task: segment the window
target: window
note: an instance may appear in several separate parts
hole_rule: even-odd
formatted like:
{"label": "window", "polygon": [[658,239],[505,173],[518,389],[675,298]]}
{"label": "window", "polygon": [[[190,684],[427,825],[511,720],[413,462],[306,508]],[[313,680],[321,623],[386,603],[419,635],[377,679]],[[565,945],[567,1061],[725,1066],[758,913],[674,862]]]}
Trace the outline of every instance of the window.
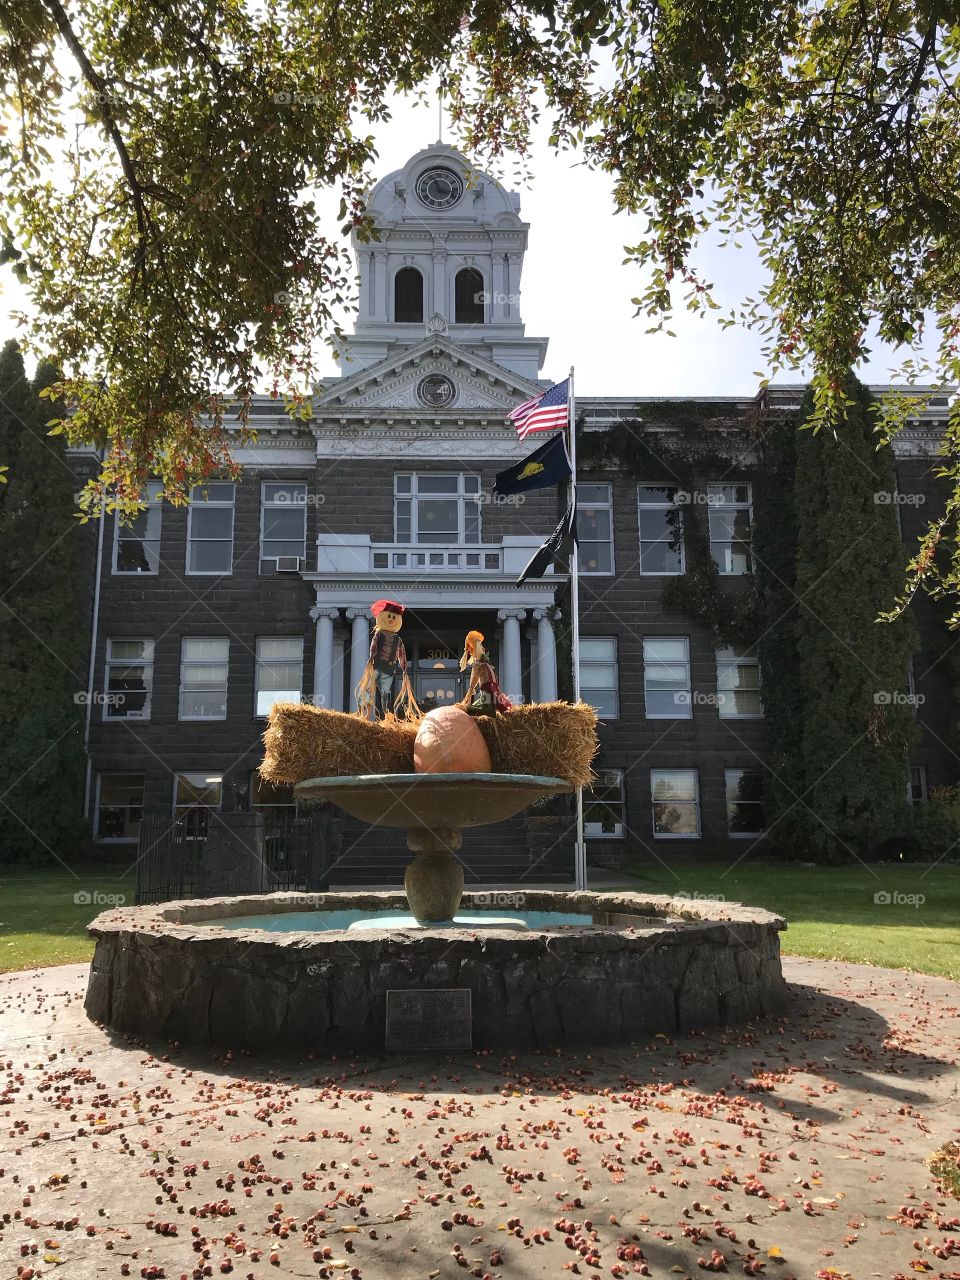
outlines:
{"label": "window", "polygon": [[696,769],[667,769],[663,770],[651,770],[651,790],[654,836],[662,838],[696,838],[700,836],[700,824],[698,775]]}
{"label": "window", "polygon": [[613,719],[619,716],[617,639],[612,637],[580,637],[580,690],[582,700],[597,708],[600,719]]}
{"label": "window", "polygon": [[188,574],[225,574],[231,572],[232,564],[235,489],[234,483],[212,482],[192,488],[188,519],[186,570]]}
{"label": "window", "polygon": [[726,769],[725,777],[728,830],[731,836],[753,836],[762,834],[766,829],[763,777],[757,770]]}
{"label": "window", "polygon": [[180,720],[226,719],[229,646],[229,639],[188,638],[182,640],[179,716]]}
{"label": "window", "polygon": [[484,281],[481,272],[474,268],[464,268],[457,273],[455,281],[455,324],[484,324]]}
{"label": "window", "polygon": [[395,475],[395,541],[401,544],[449,545],[478,544],[480,540],[480,477],[472,474],[400,473]]}
{"label": "window", "polygon": [[266,817],[276,814],[294,810],[296,806],[292,785],[273,783],[262,778],[257,770],[251,775],[252,785],[252,808],[256,811],[264,811]]}
{"label": "window", "polygon": [[752,517],[751,485],[747,484],[708,484],[708,502],[711,551],[722,575],[743,575],[753,572],[750,548]]}
{"label": "window", "polygon": [[404,267],[397,272],[394,279],[394,320],[398,323],[424,323],[423,279],[419,270],[413,267]]}
{"label": "window", "polygon": [[183,824],[187,838],[201,838],[207,835],[210,813],[221,809],[223,775],[215,772],[196,771],[174,774],[174,819]]}
{"label": "window", "polygon": [[601,770],[591,788],[584,790],[583,801],[584,834],[590,838],[607,837],[623,837],[625,828],[625,812],[622,770]]}
{"label": "window", "polygon": [[148,720],[150,716],[154,644],[151,639],[107,639],[104,711],[104,719],[127,719]]}
{"label": "window", "polygon": [[276,570],[275,559],[282,556],[293,556],[306,560],[306,525],[307,483],[282,483],[264,482],[261,487],[261,524],[260,575],[273,574]]}
{"label": "window", "polygon": [[716,650],[718,711],[721,718],[759,718],[763,716],[759,679],[759,664],[756,654],[748,647],[734,645]]}
{"label": "window", "polygon": [[911,803],[915,804],[925,802],[928,796],[926,766],[922,765],[910,765],[909,770],[907,797]]}
{"label": "window", "polygon": [[612,492],[609,484],[578,484],[577,489],[577,516],[579,571],[584,574],[612,574],[613,568]]}
{"label": "window", "polygon": [[98,783],[96,838],[101,841],[137,841],[143,808],[144,790],[144,774],[101,774]]}
{"label": "window", "polygon": [[675,501],[676,488],[642,485],[638,489],[638,518],[640,553],[640,573],[644,575],[679,575],[685,572],[682,513]]}
{"label": "window", "polygon": [[144,496],[147,506],[128,523],[122,523],[120,512],[115,513],[113,560],[113,574],[157,574],[159,569],[162,514],[161,486],[159,482],[150,482],[146,485]]}
{"label": "window", "polygon": [[684,638],[646,638],[643,642],[645,704],[646,719],[692,718],[692,702],[688,640]]}
{"label": "window", "polygon": [[281,701],[298,703],[302,700],[303,637],[261,637],[257,639],[256,662],[255,711],[256,717],[266,717],[275,702]]}

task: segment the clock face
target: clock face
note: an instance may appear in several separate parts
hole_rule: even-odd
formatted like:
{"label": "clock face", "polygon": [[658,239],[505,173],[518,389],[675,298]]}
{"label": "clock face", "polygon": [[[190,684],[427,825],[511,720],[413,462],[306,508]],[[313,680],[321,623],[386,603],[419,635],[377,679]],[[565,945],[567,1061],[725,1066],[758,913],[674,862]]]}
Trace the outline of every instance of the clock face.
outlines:
{"label": "clock face", "polygon": [[430,407],[439,408],[448,406],[454,401],[456,389],[451,379],[441,374],[432,374],[422,379],[417,388],[417,393],[422,402]]}
{"label": "clock face", "polygon": [[454,171],[444,168],[436,168],[425,171],[416,182],[416,192],[420,201],[429,208],[438,209],[450,208],[459,201],[463,193],[463,181]]}

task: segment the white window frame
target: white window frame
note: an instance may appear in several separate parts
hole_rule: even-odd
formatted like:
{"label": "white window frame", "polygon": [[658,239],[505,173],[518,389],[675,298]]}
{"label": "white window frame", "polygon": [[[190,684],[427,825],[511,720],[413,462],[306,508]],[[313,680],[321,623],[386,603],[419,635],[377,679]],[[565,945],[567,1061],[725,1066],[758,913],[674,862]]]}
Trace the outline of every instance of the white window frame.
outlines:
{"label": "white window frame", "polygon": [[[702,818],[698,768],[685,766],[678,768],[650,768],[650,803],[651,829],[654,838],[660,840],[689,840],[700,839],[702,835]],[[656,800],[654,792],[656,776],[664,774],[682,774],[693,774],[694,782],[694,800],[678,800],[677,804],[694,805],[697,825],[696,833],[675,832],[657,832],[654,811],[655,804],[665,802]]]}
{"label": "white window frame", "polygon": [[[482,544],[483,535],[482,518],[482,478],[478,473],[446,471],[430,472],[399,471],[394,473],[394,540],[396,545],[415,547],[428,550],[432,547],[455,546],[470,549],[479,548]],[[420,500],[445,500],[456,500],[458,509],[458,525],[456,534],[448,543],[420,542],[418,519]],[[457,479],[457,491],[448,493],[419,493],[419,483],[421,479],[442,479]],[[399,537],[398,518],[398,501],[410,501],[410,537],[406,539]],[[475,501],[477,508],[477,537],[475,541],[466,542],[466,501]],[[410,490],[402,493],[398,488],[398,482],[402,479],[410,479]]]}
{"label": "white window frame", "polygon": [[[727,833],[730,839],[746,839],[757,840],[764,836],[768,830],[766,825],[753,831],[732,831],[731,826],[731,816],[730,801],[727,794],[732,774],[737,776],[737,780],[745,774],[752,774],[762,778],[761,770],[742,767],[724,768],[724,790],[726,809]],[[763,802],[759,801],[743,801],[739,803],[760,806],[764,823],[766,823],[766,814]]]}
{"label": "white window frame", "polygon": [[[145,722],[151,720],[152,706],[153,675],[155,656],[155,643],[153,639],[141,637],[107,637],[104,664],[104,695],[102,717],[105,722],[130,721]],[[111,703],[110,674],[114,667],[136,667],[143,667],[145,672],[146,699],[143,713],[110,715]],[[141,660],[127,660],[113,657],[113,647],[114,643],[141,643],[148,649],[149,657]]]}
{"label": "white window frame", "polygon": [[[907,801],[913,805],[925,803],[928,799],[929,795],[926,764],[908,764],[907,781]],[[917,775],[920,792],[918,796],[913,795],[914,779],[915,772]]]}
{"label": "white window frame", "polygon": [[[299,685],[295,701],[302,701],[303,691],[304,637],[295,635],[268,635],[256,637],[256,644],[254,694],[254,719],[266,720],[270,710],[261,713],[258,708],[259,704],[261,668],[279,664],[292,665],[297,659],[266,659],[261,656],[261,646],[264,641],[286,641],[299,643]],[[287,691],[261,690],[265,693],[275,692],[282,693]]]}
{"label": "white window frame", "polygon": [[[265,517],[268,510],[300,508],[303,516],[303,527],[302,548],[298,555],[306,563],[307,523],[308,487],[307,481],[295,481],[263,480],[261,484],[260,513],[259,572],[263,576],[272,576],[270,571],[265,572],[263,566],[265,561],[275,560],[277,558],[264,555],[265,544],[268,540],[265,536]],[[269,485],[278,485],[290,489],[302,489],[303,495],[302,503],[299,499],[291,502],[265,498],[266,490]],[[269,539],[269,541],[295,541],[295,539]]]}
{"label": "white window frame", "polygon": [[[640,576],[663,577],[676,577],[685,575],[686,569],[683,512],[674,499],[669,501],[645,502],[641,500],[641,490],[657,488],[676,494],[676,486],[657,484],[637,484],[639,570]],[[655,571],[644,569],[643,564],[644,542],[640,525],[640,514],[642,510],[676,511],[678,523],[679,541],[678,545],[679,555],[679,568],[675,570]],[[655,545],[648,540],[646,545]]]}
{"label": "white window frame", "polygon": [[[608,542],[610,553],[610,569],[591,571],[579,566],[579,576],[596,577],[605,577],[614,576],[616,571],[614,517],[613,487],[610,483],[589,481],[584,481],[580,488],[590,487],[607,489],[607,502],[585,501],[581,499],[579,489],[577,495],[577,506],[578,528],[580,515],[591,510],[604,510],[609,511],[610,532]],[[586,539],[584,544],[596,543],[603,546],[603,539]],[[574,552],[579,558],[581,543],[578,539]]]}
{"label": "white window frame", "polygon": [[[711,554],[717,566],[720,576],[729,577],[750,577],[753,572],[752,540],[753,522],[752,485],[748,482],[740,481],[726,481],[707,484],[708,531]],[[744,572],[729,570],[724,567],[726,560],[721,561],[713,549],[717,547],[727,547],[732,545],[729,539],[714,539],[711,523],[712,513],[716,511],[748,511],[751,540],[747,543],[749,564]],[[746,501],[717,504],[712,500],[717,491],[741,486],[746,489],[748,495]]]}
{"label": "white window frame", "polygon": [[[203,484],[194,486],[191,492],[188,513],[185,564],[185,575],[190,576],[208,576],[215,577],[232,576],[233,571],[236,505],[236,486],[232,481],[212,480]],[[196,538],[193,533],[193,518],[195,506],[208,509],[219,508],[229,508],[231,513],[229,545],[230,549],[228,569],[194,570],[190,569],[191,549],[195,542],[226,542],[227,538]],[[203,492],[215,485],[230,487],[231,495],[230,500],[218,498],[214,499],[202,497]]]}
{"label": "white window frame", "polygon": [[[227,718],[229,679],[230,641],[228,637],[192,636],[182,636],[181,641],[180,670],[180,680],[178,696],[178,720],[184,722],[224,722]],[[184,678],[185,669],[190,666],[223,665],[225,672],[223,691],[224,715],[208,716],[183,715],[183,700],[185,691]],[[216,640],[227,645],[225,659],[216,660],[208,659],[188,659],[184,656],[187,642],[191,640]],[[211,693],[220,693],[220,688],[201,689],[191,685],[192,692]]]}
{"label": "white window frame", "polygon": [[100,823],[102,788],[102,783],[105,777],[140,777],[142,781],[141,801],[140,805],[142,822],[144,803],[144,795],[146,779],[145,774],[136,772],[127,774],[111,771],[107,771],[96,775],[95,816],[95,831],[94,838],[97,843],[108,844],[134,844],[138,842],[139,835],[124,836],[119,837],[102,835],[100,831]]}
{"label": "white window frame", "polygon": [[[644,718],[650,720],[693,719],[693,699],[692,678],[689,637],[681,636],[671,636],[652,635],[643,637],[642,642],[644,698]],[[670,666],[683,664],[686,668],[686,701],[677,696],[683,693],[682,689],[675,692],[675,703],[676,711],[671,713],[650,713],[649,706],[647,678],[648,667],[654,667],[659,664]],[[683,643],[686,657],[679,663],[667,662],[657,659],[650,661],[647,656],[647,642],[653,642],[678,641]]]}
{"label": "white window frame", "polygon": [[[717,708],[719,718],[726,720],[760,720],[764,718],[764,714],[760,686],[760,668],[758,656],[746,657],[735,654],[734,646],[727,646],[715,650],[717,688]],[[757,672],[757,695],[760,705],[759,712],[724,712],[724,695],[736,690],[720,688],[721,666],[727,667],[744,668],[755,667]],[[731,657],[720,656],[729,653]]]}
{"label": "white window frame", "polygon": [[[603,636],[589,635],[580,637],[581,648],[580,663],[580,684],[581,698],[589,703],[589,698],[584,695],[592,688],[600,692],[608,693],[612,691],[615,708],[612,714],[598,714],[598,718],[605,721],[620,719],[620,683],[618,638],[614,636]],[[612,644],[612,658],[604,659],[584,658],[581,647],[585,641],[604,641]],[[591,685],[589,675],[592,669],[613,669],[614,681],[613,686]]]}
{"label": "white window frame", "polygon": [[[600,823],[584,822],[584,837],[590,839],[625,839],[627,830],[626,811],[626,800],[624,784],[624,770],[619,768],[597,769],[598,781],[602,778],[615,779],[619,788],[619,804],[621,815],[621,819],[614,832],[604,832],[599,829]],[[585,805],[589,805],[590,801],[586,795],[584,799]],[[588,792],[593,789],[587,788]]]}
{"label": "white window frame", "polygon": [[[158,575],[160,567],[160,553],[162,538],[163,510],[163,500],[159,496],[162,486],[160,481],[150,481],[145,485],[146,509],[139,514],[149,516],[150,512],[156,507],[158,518],[158,529],[157,538],[147,539],[120,536],[123,529],[129,530],[131,526],[122,524],[120,511],[114,513],[114,531],[112,552],[111,571],[113,576],[141,577]],[[120,541],[137,541],[150,544],[155,544],[157,567],[152,569],[122,569],[117,566]]]}

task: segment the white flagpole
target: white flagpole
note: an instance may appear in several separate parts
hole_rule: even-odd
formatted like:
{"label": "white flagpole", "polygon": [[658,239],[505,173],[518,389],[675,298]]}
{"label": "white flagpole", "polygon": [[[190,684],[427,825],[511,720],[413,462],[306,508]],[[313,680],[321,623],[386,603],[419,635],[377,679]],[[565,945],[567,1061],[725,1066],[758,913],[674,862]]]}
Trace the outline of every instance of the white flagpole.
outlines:
{"label": "white flagpole", "polygon": [[[571,652],[574,702],[580,702],[579,569],[579,553],[577,541],[573,539],[571,544],[570,563]],[[574,369],[571,365],[568,386],[568,432],[571,473],[569,485],[569,500],[576,519],[576,490],[577,468],[576,439],[576,409],[574,387]],[[586,853],[584,835],[582,786],[576,790],[576,807],[577,815],[575,857],[575,880],[577,890],[585,890],[587,886]]]}

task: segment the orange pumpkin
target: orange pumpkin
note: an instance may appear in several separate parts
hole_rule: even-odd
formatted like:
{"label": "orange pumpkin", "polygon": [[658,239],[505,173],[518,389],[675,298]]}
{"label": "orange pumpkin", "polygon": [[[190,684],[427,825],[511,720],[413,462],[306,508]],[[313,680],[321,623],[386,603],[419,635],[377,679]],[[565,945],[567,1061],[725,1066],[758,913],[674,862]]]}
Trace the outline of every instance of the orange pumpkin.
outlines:
{"label": "orange pumpkin", "polygon": [[418,730],[414,744],[414,768],[417,773],[473,772],[491,772],[491,758],[484,738],[471,716],[459,707],[442,707],[429,712],[424,717]]}

